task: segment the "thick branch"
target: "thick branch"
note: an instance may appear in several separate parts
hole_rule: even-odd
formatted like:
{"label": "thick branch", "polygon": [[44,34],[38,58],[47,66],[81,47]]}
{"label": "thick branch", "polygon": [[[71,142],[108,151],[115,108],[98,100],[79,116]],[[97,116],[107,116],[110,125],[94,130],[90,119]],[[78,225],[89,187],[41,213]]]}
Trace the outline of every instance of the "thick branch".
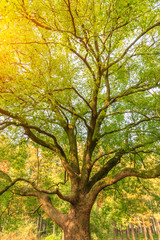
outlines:
{"label": "thick branch", "polygon": [[[62,163],[64,167],[70,176],[70,177],[75,176],[75,174],[73,170],[69,164],[66,157],[64,152],[62,148],[58,143],[56,137],[52,134],[46,132],[35,126],[29,126],[25,119],[20,116],[17,114],[13,114],[8,111],[1,108],[0,109],[0,113],[11,118],[19,121],[21,123],[15,123],[15,125],[18,125],[23,127],[25,131],[25,134],[33,141],[39,144],[40,145],[45,147],[57,153],[60,157],[62,161]],[[47,142],[41,139],[34,134],[30,129],[30,128],[33,129],[50,137],[54,140],[54,145]],[[7,125],[6,126],[7,128]]]}
{"label": "thick branch", "polygon": [[110,159],[95,175],[90,179],[89,184],[89,188],[90,188],[98,181],[106,176],[107,176],[108,172],[113,168],[119,163],[122,156],[125,152],[126,151],[120,150],[122,151],[118,151],[115,155],[115,156]]}
{"label": "thick branch", "polygon": [[120,171],[114,175],[112,176],[107,177],[97,182],[96,183],[92,188],[87,197],[88,205],[91,206],[95,200],[95,199],[100,191],[105,188],[114,184],[123,179],[127,177],[136,177],[146,179],[155,178],[160,176],[160,164],[158,164],[155,168],[148,170],[144,170],[132,168],[125,168]]}
{"label": "thick branch", "polygon": [[11,183],[4,188],[4,189],[0,191],[0,195],[1,195],[11,188],[13,186],[18,182],[23,182],[27,183],[31,185],[35,191],[28,191],[28,188],[24,189],[18,189],[19,194],[23,196],[38,196],[38,193],[42,193],[49,194],[54,195],[52,194],[57,194],[58,197],[62,199],[69,202],[72,202],[72,198],[69,196],[64,196],[57,188],[54,190],[47,190],[39,188],[35,183],[27,179],[23,178],[18,178],[12,181],[8,174],[7,174],[0,170],[0,174],[3,175],[1,176]]}
{"label": "thick branch", "polygon": [[63,214],[56,209],[53,205],[51,200],[48,194],[42,193],[38,193],[34,194],[31,192],[27,191],[24,189],[25,190],[18,195],[25,196],[33,196],[39,198],[42,204],[42,206],[46,214],[61,227],[63,228],[63,225],[65,220],[67,216],[64,214]]}
{"label": "thick branch", "polygon": [[160,164],[158,164],[155,168],[148,170],[143,170],[132,168],[125,168],[123,169],[119,172],[111,177],[104,179],[105,183],[104,181],[101,186],[103,188],[112,185],[116,183],[124,178],[133,176],[145,179],[155,178],[160,176]]}
{"label": "thick branch", "polygon": [[67,219],[67,215],[63,214],[60,212],[54,207],[50,198],[47,194],[40,194],[39,197],[40,201],[42,202],[43,208],[46,214],[54,221],[63,229],[64,227],[64,223]]}

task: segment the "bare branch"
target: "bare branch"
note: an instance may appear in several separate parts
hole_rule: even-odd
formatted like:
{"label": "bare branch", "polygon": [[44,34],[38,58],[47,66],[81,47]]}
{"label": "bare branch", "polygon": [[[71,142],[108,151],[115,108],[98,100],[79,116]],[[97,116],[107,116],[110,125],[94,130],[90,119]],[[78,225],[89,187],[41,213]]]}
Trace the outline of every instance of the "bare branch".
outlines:
{"label": "bare branch", "polygon": [[90,179],[89,184],[90,189],[96,182],[105,177],[108,173],[113,168],[120,162],[121,158],[125,152],[124,150],[121,150],[117,152],[114,157],[112,157],[98,172],[97,170],[96,174]]}
{"label": "bare branch", "polygon": [[106,181],[105,186],[103,185],[105,187],[112,185],[121,180],[124,178],[133,176],[136,177],[147,179],[154,178],[156,178],[160,176],[160,164],[158,164],[155,168],[148,170],[143,170],[132,168],[125,168],[123,169],[119,172],[113,176],[111,177],[107,177],[109,178],[105,179]]}

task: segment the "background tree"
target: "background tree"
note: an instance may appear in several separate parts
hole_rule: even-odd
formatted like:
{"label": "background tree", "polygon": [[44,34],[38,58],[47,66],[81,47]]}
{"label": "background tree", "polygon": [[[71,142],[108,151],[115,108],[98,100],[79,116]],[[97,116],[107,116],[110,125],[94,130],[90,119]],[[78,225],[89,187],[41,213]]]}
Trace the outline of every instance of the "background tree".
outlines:
{"label": "background tree", "polygon": [[[160,192],[159,189],[159,179],[141,180],[132,178],[129,182],[127,178],[119,182],[111,188],[101,192],[97,199],[97,205],[95,204],[93,208],[91,221],[91,229],[93,223],[93,228],[92,232],[97,236],[97,239],[108,239],[107,238],[119,239],[120,235],[122,239],[132,239],[132,231],[137,239],[145,238],[143,235],[143,228],[147,235],[149,227],[151,229],[153,234],[155,235],[154,238],[158,237],[158,233],[159,227],[157,229],[155,222],[158,221],[159,217],[158,211],[159,207]],[[97,230],[97,226],[102,226]],[[115,237],[114,237],[113,230],[115,233]],[[143,221],[145,222],[145,227],[144,225]]]}
{"label": "background tree", "polygon": [[[11,187],[23,196],[32,196],[40,200],[47,215],[64,230],[65,239],[90,239],[89,224],[90,212],[97,196],[102,189],[112,186],[125,177],[154,178],[160,176],[160,166],[157,161],[159,154],[159,140],[160,136],[159,127],[159,40],[160,18],[158,1],[114,1],[60,0],[54,1],[46,0],[36,1],[22,0],[18,1],[3,0],[1,6],[1,49],[0,54],[1,62],[0,77],[1,81],[0,90],[1,103],[0,112],[0,127],[3,132],[17,141],[30,139],[35,143],[47,149],[51,157],[51,162],[59,160],[59,164],[65,169],[61,172],[68,177],[70,182],[65,184],[71,188],[66,191],[52,184],[43,185],[28,176],[17,175],[12,178],[7,174],[0,173],[9,183],[0,191],[1,195]],[[51,194],[70,204],[70,208],[67,213],[58,211],[51,200]],[[147,155],[153,153],[153,162],[149,165]],[[51,163],[51,174],[56,173]]]}

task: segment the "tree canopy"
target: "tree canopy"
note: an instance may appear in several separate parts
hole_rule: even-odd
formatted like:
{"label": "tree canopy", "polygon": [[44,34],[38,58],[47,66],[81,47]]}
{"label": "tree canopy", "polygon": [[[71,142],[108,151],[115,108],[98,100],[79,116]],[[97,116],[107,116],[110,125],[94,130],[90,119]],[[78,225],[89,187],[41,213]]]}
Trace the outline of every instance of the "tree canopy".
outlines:
{"label": "tree canopy", "polygon": [[[21,180],[26,188],[19,188],[19,194],[38,197],[42,202],[46,213],[64,229],[64,219],[71,219],[70,215],[59,213],[51,203],[48,195],[55,194],[61,199],[70,203],[72,209],[76,204],[89,212],[99,192],[103,189],[112,185],[126,177],[133,176],[141,178],[154,178],[160,176],[160,164],[158,164],[159,151],[160,125],[159,91],[160,81],[159,74],[160,70],[159,59],[160,48],[159,43],[160,19],[159,2],[153,0],[147,2],[134,0],[121,1],[85,0],[32,0],[7,1],[3,0],[1,4],[1,10],[0,57],[1,61],[0,78],[0,128],[2,132],[17,143],[30,140],[50,152],[51,173],[55,172],[54,160],[65,169],[61,173],[67,175],[72,185],[68,194],[62,193],[58,187],[53,187],[49,185],[44,189],[28,176],[24,178],[18,174],[13,178],[6,173],[9,183],[1,190],[1,194]],[[2,178],[6,174],[1,170]],[[147,160],[152,154],[152,161]]]}

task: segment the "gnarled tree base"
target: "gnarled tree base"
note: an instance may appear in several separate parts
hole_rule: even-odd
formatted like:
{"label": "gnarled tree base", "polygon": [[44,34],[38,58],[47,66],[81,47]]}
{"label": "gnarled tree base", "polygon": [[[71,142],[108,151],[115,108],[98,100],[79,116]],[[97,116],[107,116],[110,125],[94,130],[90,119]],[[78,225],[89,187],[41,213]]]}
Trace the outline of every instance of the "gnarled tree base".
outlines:
{"label": "gnarled tree base", "polygon": [[71,207],[70,212],[69,212],[67,221],[64,224],[64,229],[63,227],[64,233],[64,240],[90,240],[90,226],[89,220],[90,216],[90,212],[83,208],[77,209],[73,207]]}

